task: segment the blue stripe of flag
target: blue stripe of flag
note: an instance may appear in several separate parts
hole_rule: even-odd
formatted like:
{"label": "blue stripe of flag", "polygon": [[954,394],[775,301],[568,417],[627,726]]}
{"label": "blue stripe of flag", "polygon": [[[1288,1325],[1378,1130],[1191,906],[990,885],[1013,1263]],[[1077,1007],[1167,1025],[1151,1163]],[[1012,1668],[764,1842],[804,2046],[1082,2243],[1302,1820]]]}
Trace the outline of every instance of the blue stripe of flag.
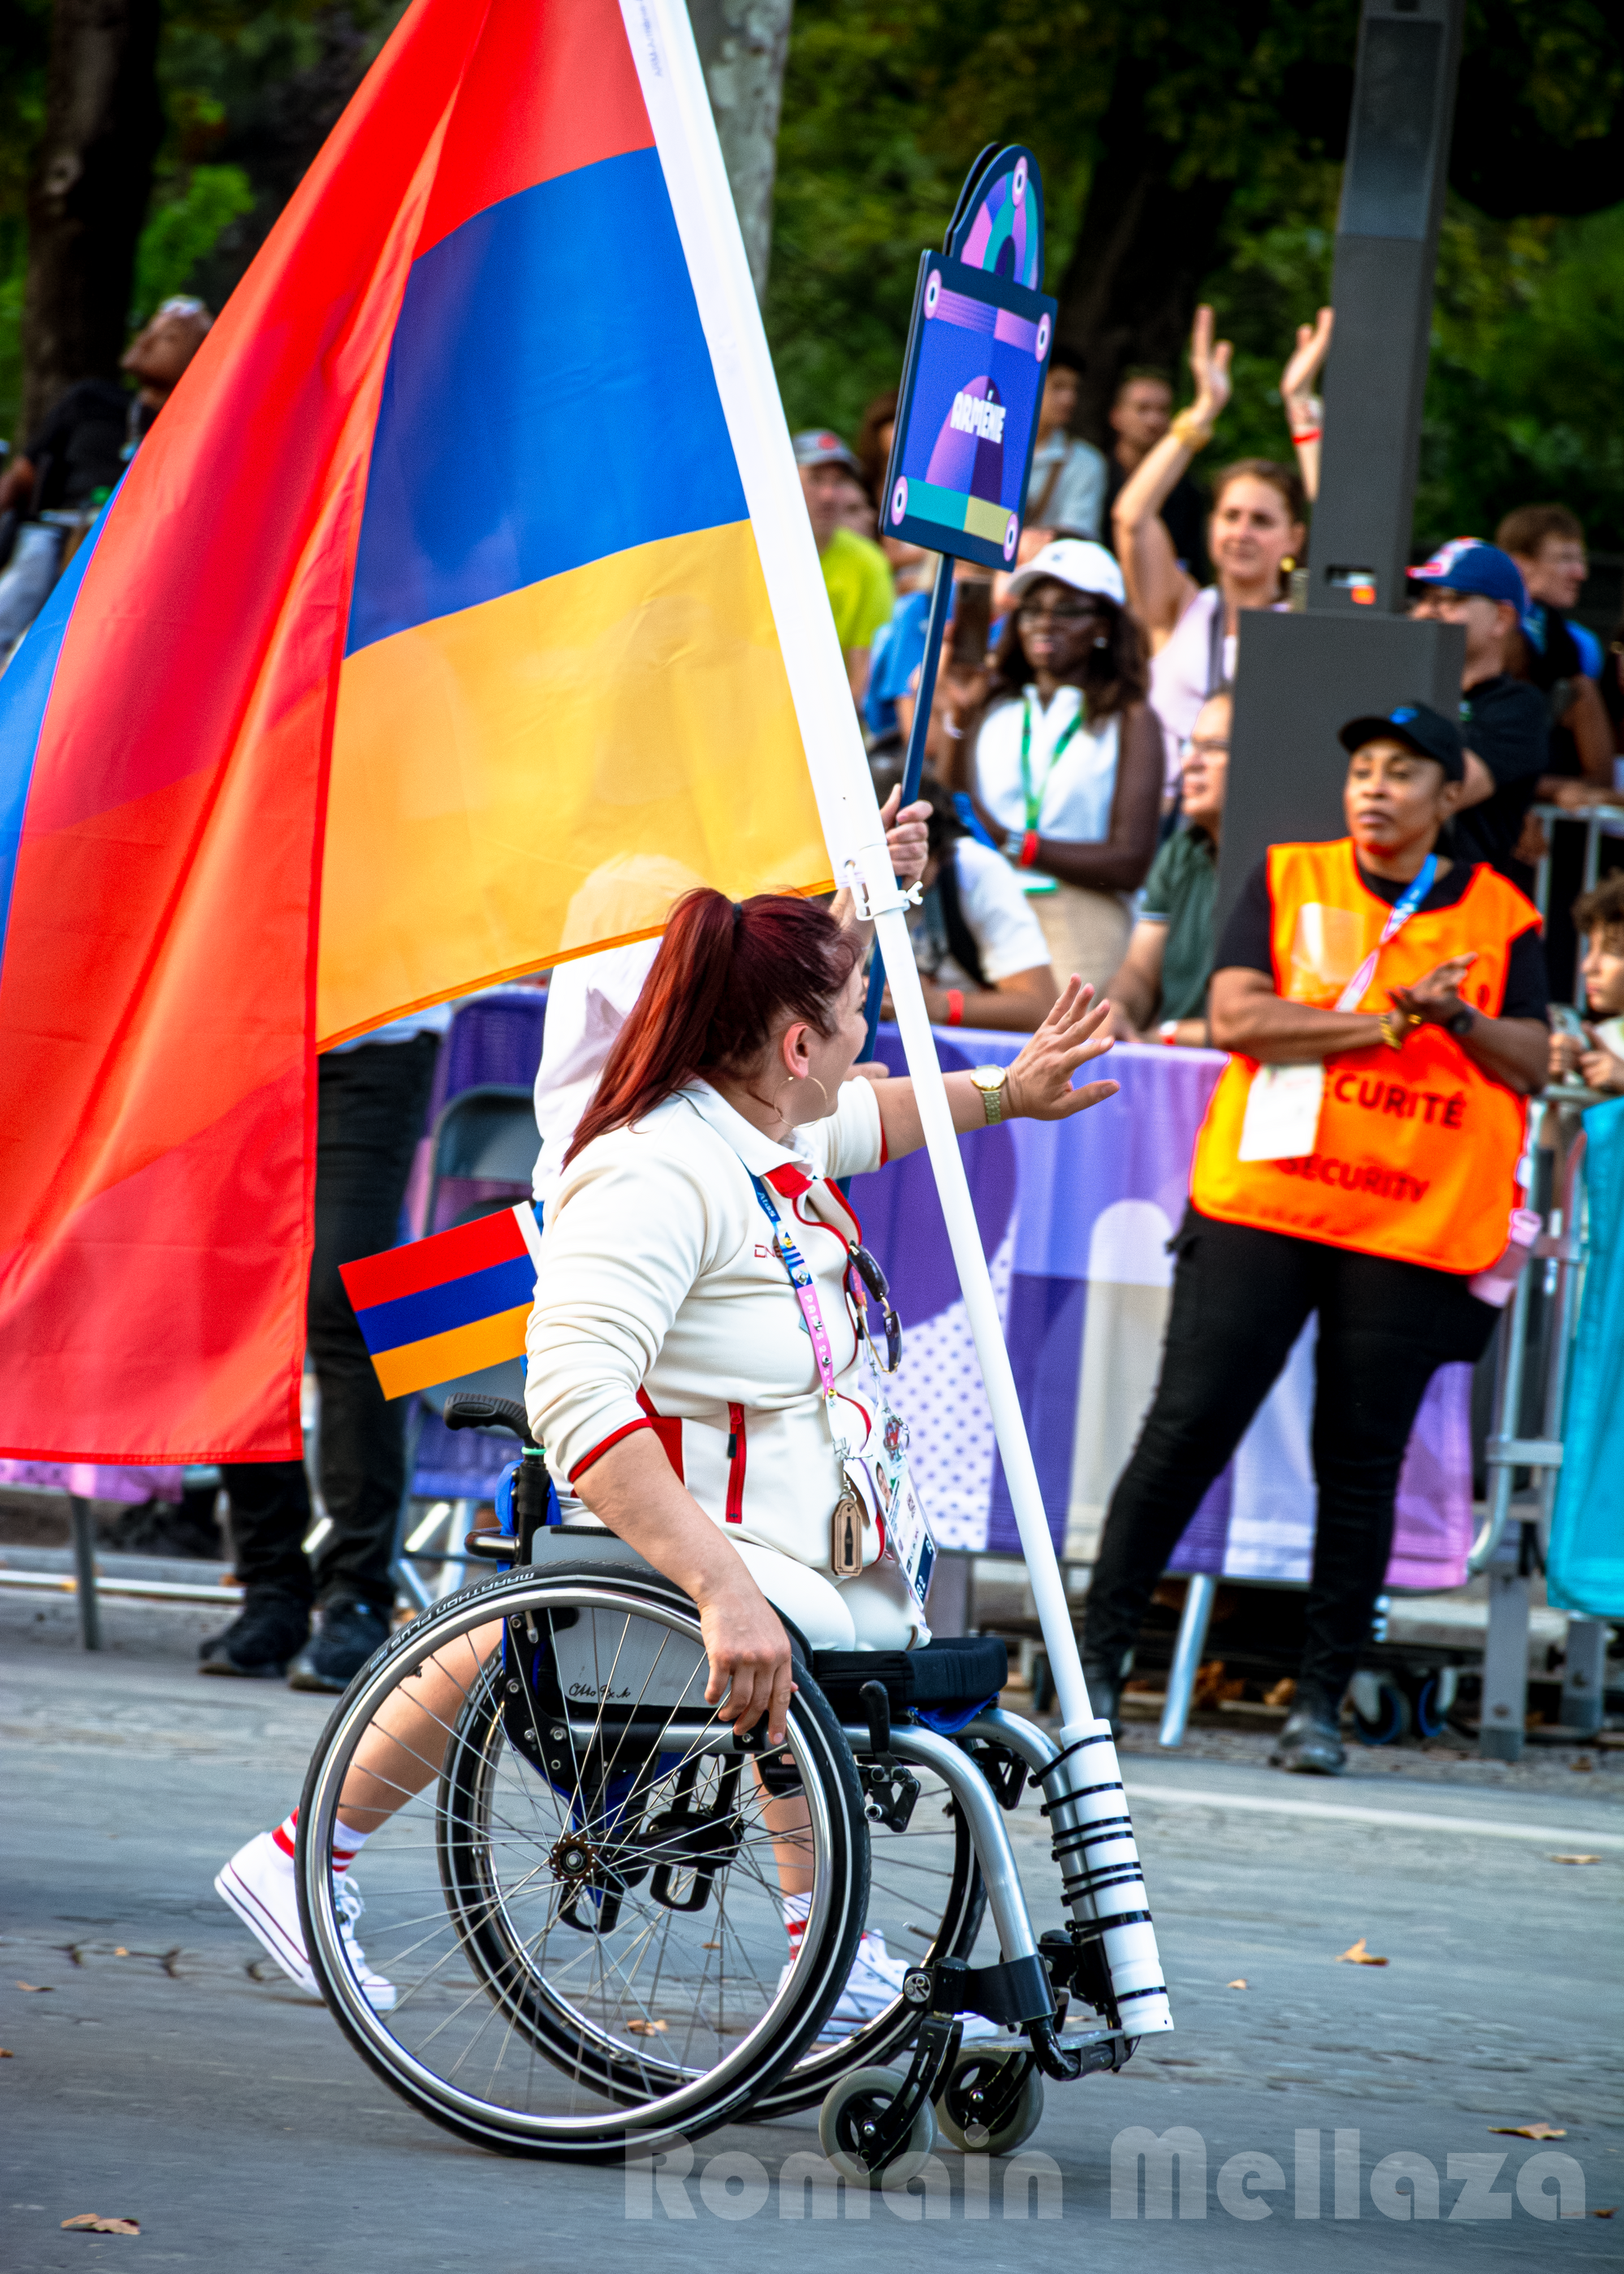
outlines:
{"label": "blue stripe of flag", "polygon": [[396,324],[375,432],[356,568],[346,652],[644,543],[744,521],[748,508],[658,152],[650,148],[620,154],[524,190],[474,215],[414,263]]}
{"label": "blue stripe of flag", "polygon": [[67,623],[106,516],[106,508],[53,589],[0,681],[0,947],[4,943],[23,823],[44,716],[54,681]]}
{"label": "blue stripe of flag", "polygon": [[415,1342],[505,1313],[534,1299],[536,1268],[528,1254],[450,1281],[433,1288],[371,1306],[356,1314],[368,1350],[375,1356]]}

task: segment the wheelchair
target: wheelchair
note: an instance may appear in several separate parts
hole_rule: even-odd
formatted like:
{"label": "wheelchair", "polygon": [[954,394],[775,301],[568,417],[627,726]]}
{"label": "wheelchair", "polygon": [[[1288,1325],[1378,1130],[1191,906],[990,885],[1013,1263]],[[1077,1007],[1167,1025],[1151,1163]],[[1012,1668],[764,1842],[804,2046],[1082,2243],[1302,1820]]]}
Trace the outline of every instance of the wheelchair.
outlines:
{"label": "wheelchair", "polygon": [[[1044,2083],[1122,2067],[1142,2035],[1172,2027],[1136,1849],[1107,1724],[1065,1747],[996,1705],[1008,1667],[996,1638],[949,1639],[899,1653],[797,1651],[796,1683],[782,1747],[721,1722],[704,1701],[708,1666],[694,1604],[612,1532],[560,1525],[544,1465],[516,1402],[463,1392],[447,1403],[450,1426],[508,1428],[524,1449],[498,1506],[500,1530],[470,1534],[468,1551],[503,1568],[434,1604],[374,1654],[338,1705],[308,1770],[298,1817],[297,1873],[307,1950],[329,2007],[359,2055],[416,2109],[463,2139],[509,2155],[604,2160],[817,2105],[823,2150],[845,2179],[863,2186],[922,2157],[939,2135],[970,2152],[1010,2152],[1039,2122]],[[365,1961],[393,1989],[371,2003],[345,1940],[357,1898],[328,1867],[335,1812],[349,1778],[390,1814],[363,1856]],[[1034,1934],[1004,1822],[1030,1779],[1043,1793],[1065,1923]],[[853,2007],[846,1986],[865,1926],[904,1964],[899,1987]],[[1000,1948],[996,1964],[971,1962],[989,1909]],[[804,1927],[786,1934],[783,1893],[805,1897]],[[996,2025],[991,2043],[962,2043],[966,2014]]]}

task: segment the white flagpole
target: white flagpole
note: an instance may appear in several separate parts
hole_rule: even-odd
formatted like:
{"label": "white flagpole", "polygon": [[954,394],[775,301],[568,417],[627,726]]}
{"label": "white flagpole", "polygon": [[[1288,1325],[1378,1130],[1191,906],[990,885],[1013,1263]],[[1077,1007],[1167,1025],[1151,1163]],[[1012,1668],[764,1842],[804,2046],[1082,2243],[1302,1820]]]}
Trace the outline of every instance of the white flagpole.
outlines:
{"label": "white flagpole", "polygon": [[861,907],[874,916],[935,1178],[973,1334],[1063,1719],[1063,1743],[1094,1728],[1071,1622],[913,953],[834,627],[688,15],[680,0],[621,0],[622,12],[711,355],[762,561],[834,875],[854,888]]}

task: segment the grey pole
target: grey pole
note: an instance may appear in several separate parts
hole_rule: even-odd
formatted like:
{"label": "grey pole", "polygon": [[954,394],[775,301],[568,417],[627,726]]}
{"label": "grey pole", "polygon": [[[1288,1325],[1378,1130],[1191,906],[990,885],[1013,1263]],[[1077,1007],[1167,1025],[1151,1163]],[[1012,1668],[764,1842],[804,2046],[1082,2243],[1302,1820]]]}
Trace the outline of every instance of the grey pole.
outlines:
{"label": "grey pole", "polygon": [[1429,349],[1433,286],[1462,34],[1464,0],[1365,0],[1331,287],[1336,327],[1326,370],[1320,493],[1313,516],[1308,596],[1310,612],[1402,614]]}
{"label": "grey pole", "polygon": [[1452,716],[1459,701],[1464,638],[1458,628],[1403,618],[1435,267],[1465,0],[1365,0],[1334,267],[1335,335],[1327,366],[1320,495],[1313,510],[1304,614],[1241,613],[1231,754],[1215,915],[1220,927],[1269,843],[1344,835],[1342,795],[1347,762],[1335,734],[1347,719],[1419,699]]}
{"label": "grey pole", "polygon": [[91,1502],[78,1495],[70,1495],[70,1507],[82,1647],[87,1651],[100,1651],[102,1645],[94,1550],[94,1515]]}

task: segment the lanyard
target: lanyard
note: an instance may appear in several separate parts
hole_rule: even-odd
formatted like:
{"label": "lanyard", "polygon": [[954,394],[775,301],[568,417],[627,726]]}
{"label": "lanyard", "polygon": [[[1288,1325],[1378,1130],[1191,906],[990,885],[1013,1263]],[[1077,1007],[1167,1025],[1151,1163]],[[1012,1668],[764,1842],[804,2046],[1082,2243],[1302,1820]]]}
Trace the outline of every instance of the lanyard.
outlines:
{"label": "lanyard", "polygon": [[1437,855],[1429,853],[1417,877],[1389,911],[1377,946],[1369,953],[1346,986],[1335,1007],[1340,1013],[1357,1009],[1373,976],[1381,948],[1395,937],[1420,905],[1432,886],[1439,865]]}
{"label": "lanyard", "polygon": [[851,1454],[852,1444],[837,1422],[836,1409],[838,1402],[832,1361],[832,1348],[810,1269],[778,1212],[763,1179],[748,1171],[759,1202],[773,1228],[773,1239],[805,1321],[814,1353],[827,1419],[837,1457],[844,1462]]}
{"label": "lanyard", "polygon": [[1030,760],[1034,689],[1029,687],[1023,695],[1023,723],[1020,749],[1020,764],[1026,831],[1034,832],[1039,827],[1042,802],[1050,776],[1073,736],[1085,723],[1085,707],[1079,692],[1078,711],[1062,731],[1050,751],[1042,779],[1034,792]]}

